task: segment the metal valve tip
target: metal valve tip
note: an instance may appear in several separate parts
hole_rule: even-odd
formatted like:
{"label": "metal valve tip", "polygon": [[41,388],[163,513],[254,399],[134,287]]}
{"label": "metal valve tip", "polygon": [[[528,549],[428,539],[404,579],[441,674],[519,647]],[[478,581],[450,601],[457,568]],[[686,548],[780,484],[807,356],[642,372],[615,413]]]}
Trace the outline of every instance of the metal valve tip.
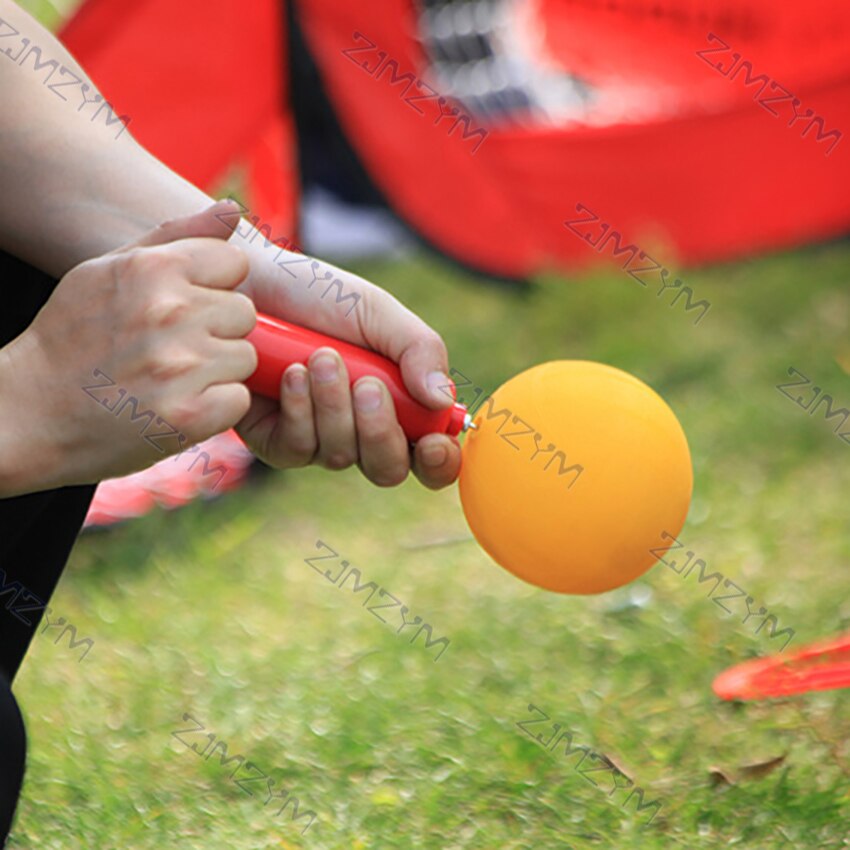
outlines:
{"label": "metal valve tip", "polygon": [[463,430],[478,430],[478,426],[472,421],[472,416],[466,413]]}

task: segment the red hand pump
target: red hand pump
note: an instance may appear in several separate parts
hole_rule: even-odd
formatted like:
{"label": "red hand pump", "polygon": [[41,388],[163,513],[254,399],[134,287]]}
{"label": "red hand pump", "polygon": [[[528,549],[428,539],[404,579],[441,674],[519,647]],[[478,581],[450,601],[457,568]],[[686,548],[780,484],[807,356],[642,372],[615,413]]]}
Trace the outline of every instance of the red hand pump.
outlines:
{"label": "red hand pump", "polygon": [[[281,375],[293,363],[306,363],[316,349],[327,346],[334,348],[344,361],[352,384],[364,376],[372,376],[381,380],[387,386],[394,403],[398,420],[408,439],[413,442],[430,433],[444,433],[455,436],[469,425],[470,419],[466,407],[456,402],[450,407],[438,410],[428,408],[413,399],[406,389],[398,366],[390,360],[377,353],[338,339],[259,313],[257,325],[247,338],[256,348],[258,355],[258,367],[246,383],[254,393],[279,400]],[[446,389],[456,398],[455,386],[451,381]]]}

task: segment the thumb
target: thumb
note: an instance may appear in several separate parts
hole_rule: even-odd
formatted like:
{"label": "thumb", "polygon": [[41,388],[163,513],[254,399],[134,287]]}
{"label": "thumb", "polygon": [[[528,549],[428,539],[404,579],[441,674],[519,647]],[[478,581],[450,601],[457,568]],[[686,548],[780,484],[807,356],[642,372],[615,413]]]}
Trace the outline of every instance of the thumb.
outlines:
{"label": "thumb", "polygon": [[238,223],[241,206],[236,202],[230,199],[218,201],[200,212],[164,222],[138,239],[120,248],[118,253],[136,248],[147,247],[166,244],[183,239],[196,238],[217,238],[225,241],[229,239]]}

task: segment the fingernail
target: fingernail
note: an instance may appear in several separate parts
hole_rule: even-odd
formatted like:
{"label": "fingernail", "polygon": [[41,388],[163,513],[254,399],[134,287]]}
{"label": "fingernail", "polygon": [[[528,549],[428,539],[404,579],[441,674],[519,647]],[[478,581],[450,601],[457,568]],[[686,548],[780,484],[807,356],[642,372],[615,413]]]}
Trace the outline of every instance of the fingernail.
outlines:
{"label": "fingernail", "polygon": [[333,353],[322,353],[315,357],[310,363],[310,369],[315,379],[320,383],[330,383],[336,381],[339,376],[339,368],[337,358]]}
{"label": "fingernail", "polygon": [[367,380],[356,384],[354,390],[354,401],[356,409],[360,412],[366,413],[370,413],[378,410],[382,403],[383,398],[381,389],[375,381]]}
{"label": "fingernail", "polygon": [[448,399],[453,401],[454,397],[451,391],[452,383],[448,377],[443,372],[435,371],[428,374],[426,381],[427,386],[433,398],[444,402]]}
{"label": "fingernail", "polygon": [[287,391],[293,395],[300,396],[306,396],[308,392],[307,370],[303,366],[299,365],[291,367],[285,372],[284,377],[285,384]]}
{"label": "fingernail", "polygon": [[446,447],[440,443],[430,443],[423,447],[421,453],[421,458],[424,465],[431,467],[438,467],[443,465],[446,461],[448,456]]}

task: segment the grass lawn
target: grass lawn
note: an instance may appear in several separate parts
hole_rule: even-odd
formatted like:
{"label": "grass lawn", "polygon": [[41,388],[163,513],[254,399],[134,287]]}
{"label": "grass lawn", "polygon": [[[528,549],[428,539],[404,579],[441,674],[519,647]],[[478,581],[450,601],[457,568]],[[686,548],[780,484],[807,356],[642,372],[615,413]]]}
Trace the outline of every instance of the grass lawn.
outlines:
{"label": "grass lawn", "polygon": [[[632,587],[598,597],[562,597],[529,587],[494,565],[469,537],[455,488],[434,495],[410,480],[398,490],[373,489],[354,471],[335,474],[315,469],[275,474],[221,499],[81,538],[51,607],[95,643],[85,658],[47,633],[36,637],[16,685],[32,739],[25,789],[11,848],[348,848],[576,848],[837,848],[850,846],[850,690],[751,704],[723,704],[710,692],[712,677],[733,662],[780,650],[792,628],[791,648],[850,628],[849,449],[820,410],[812,416],[776,389],[794,366],[843,406],[850,405],[850,246],[846,242],[686,274],[687,283],[713,306],[702,321],[613,268],[575,280],[546,280],[525,296],[477,283],[435,261],[365,265],[355,270],[387,286],[444,334],[455,367],[487,390],[529,365],[556,358],[596,359],[632,372],[658,390],[678,414],[690,441],[696,493],[681,539],[687,548],[777,617],[776,637],[736,599],[728,612],[708,598],[715,585],[658,565]],[[364,607],[364,593],[334,586],[304,560],[319,555],[317,539],[339,554],[315,565],[336,575],[343,558],[433,627],[433,646],[389,611],[386,625]],[[596,753],[609,756],[645,795],[614,787]],[[590,753],[545,750],[554,722]],[[269,797],[266,775],[300,801],[298,813]],[[523,730],[517,723],[545,715],[551,719]]]}
{"label": "grass lawn", "polygon": [[[51,630],[36,637],[15,686],[30,735],[29,768],[11,848],[229,848],[558,850],[688,848],[850,848],[850,690],[748,704],[724,704],[711,694],[711,681],[724,667],[750,657],[778,652],[793,631],[788,650],[850,628],[850,530],[847,507],[850,455],[824,405],[804,410],[776,389],[793,367],[845,408],[850,404],[850,244],[845,242],[684,274],[687,284],[713,307],[698,325],[672,290],[658,297],[615,268],[573,280],[549,279],[523,294],[480,284],[434,260],[365,265],[355,270],[387,287],[444,334],[455,367],[486,391],[530,365],[559,357],[599,360],[632,372],[662,393],[685,427],[693,457],[696,488],[681,551],[708,566],[686,576],[660,563],[631,587],[598,597],[560,597],[529,587],[495,566],[470,538],[454,488],[434,495],[411,480],[395,491],[372,488],[353,471],[333,474],[313,469],[269,475],[241,492],[81,538],[50,607],[94,645],[71,648]],[[369,612],[363,590],[331,584],[345,561],[432,628],[430,639],[393,612]],[[52,27],[78,0],[24,0],[23,5]],[[717,573],[748,597],[715,602],[727,590],[701,578]],[[605,771],[604,754],[633,783]],[[787,392],[812,398],[805,386]]]}

